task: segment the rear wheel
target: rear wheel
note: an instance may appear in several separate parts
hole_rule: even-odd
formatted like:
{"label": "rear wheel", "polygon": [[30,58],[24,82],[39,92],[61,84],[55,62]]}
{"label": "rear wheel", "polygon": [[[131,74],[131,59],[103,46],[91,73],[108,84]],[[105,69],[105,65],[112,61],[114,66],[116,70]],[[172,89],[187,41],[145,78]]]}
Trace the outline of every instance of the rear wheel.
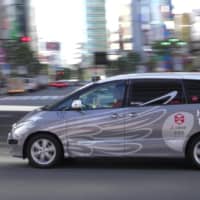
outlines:
{"label": "rear wheel", "polygon": [[200,169],[200,136],[196,138],[191,141],[188,147],[187,155],[186,155],[188,160],[192,166]]}
{"label": "rear wheel", "polygon": [[47,134],[41,134],[34,136],[28,141],[27,150],[27,154],[30,165],[34,167],[43,168],[48,168],[56,166],[62,160],[63,156],[62,148],[58,140],[52,136]]}

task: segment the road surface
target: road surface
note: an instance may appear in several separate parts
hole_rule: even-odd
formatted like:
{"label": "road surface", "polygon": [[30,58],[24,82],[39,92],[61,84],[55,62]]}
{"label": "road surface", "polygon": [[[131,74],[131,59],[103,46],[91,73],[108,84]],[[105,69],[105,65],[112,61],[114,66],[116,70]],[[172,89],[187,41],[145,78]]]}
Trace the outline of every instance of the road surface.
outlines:
{"label": "road surface", "polygon": [[183,160],[177,160],[169,159],[165,160],[157,159],[142,160],[136,159],[115,159],[105,160],[101,159],[65,161],[63,165],[57,168],[44,170],[38,169],[34,169],[28,166],[26,161],[10,157],[7,151],[7,149],[2,147],[0,150],[0,192],[2,200],[13,200],[11,199],[28,200],[44,199],[53,200],[57,199],[70,200],[113,200],[132,200],[136,199],[165,200],[184,200],[188,199],[195,200],[199,200],[200,193],[199,189],[200,181],[200,172],[196,170],[191,169],[185,164]]}

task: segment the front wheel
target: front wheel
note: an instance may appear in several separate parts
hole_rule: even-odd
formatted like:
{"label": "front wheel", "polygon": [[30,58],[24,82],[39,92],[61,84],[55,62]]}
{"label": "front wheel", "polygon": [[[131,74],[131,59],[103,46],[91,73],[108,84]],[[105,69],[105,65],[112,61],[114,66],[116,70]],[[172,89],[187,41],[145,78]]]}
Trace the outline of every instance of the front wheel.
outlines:
{"label": "front wheel", "polygon": [[192,164],[193,167],[198,168],[200,169],[200,136],[191,141],[188,147],[187,155],[186,155],[188,160],[190,164]]}
{"label": "front wheel", "polygon": [[62,149],[60,144],[57,139],[56,140],[53,136],[45,134],[38,134],[40,135],[33,136],[29,141],[27,147],[27,152],[29,163],[31,166],[39,168],[48,168],[56,166],[62,159],[63,155]]}

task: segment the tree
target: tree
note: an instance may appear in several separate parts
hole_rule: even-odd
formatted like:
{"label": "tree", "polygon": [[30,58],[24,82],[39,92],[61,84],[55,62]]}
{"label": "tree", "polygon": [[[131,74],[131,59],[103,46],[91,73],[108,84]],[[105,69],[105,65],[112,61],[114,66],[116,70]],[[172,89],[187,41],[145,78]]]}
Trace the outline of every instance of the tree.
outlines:
{"label": "tree", "polygon": [[70,79],[71,77],[71,69],[67,68],[64,68],[64,75],[65,79]]}
{"label": "tree", "polygon": [[136,52],[129,52],[127,55],[119,57],[116,61],[114,61],[110,62],[110,63],[109,67],[112,69],[110,70],[110,69],[107,71],[112,71],[111,70],[115,73],[113,74],[119,74],[132,73],[136,71],[136,66],[141,62],[141,58],[139,54]]}
{"label": "tree", "polygon": [[31,49],[29,45],[26,43],[25,43],[13,41],[11,42],[7,42],[4,44],[5,50],[6,48],[7,61],[12,65],[14,69],[17,69],[18,66],[22,66],[26,67],[28,73],[31,74],[35,75],[35,74],[39,73],[40,69],[40,64],[37,58],[34,53]]}
{"label": "tree", "polygon": [[141,58],[140,54],[139,54],[135,52],[130,52],[129,54],[128,52],[127,59],[128,64],[127,67],[127,72],[135,72],[136,70],[136,66],[140,64],[141,60]]}

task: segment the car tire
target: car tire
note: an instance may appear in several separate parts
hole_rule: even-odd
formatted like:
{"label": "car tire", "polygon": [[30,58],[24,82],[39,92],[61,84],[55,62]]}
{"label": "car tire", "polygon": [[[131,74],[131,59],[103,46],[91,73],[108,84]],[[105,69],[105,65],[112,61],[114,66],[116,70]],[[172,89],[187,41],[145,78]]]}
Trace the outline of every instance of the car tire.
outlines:
{"label": "car tire", "polygon": [[54,167],[59,164],[60,164],[63,159],[63,153],[62,148],[60,143],[54,136],[46,134],[39,134],[30,138],[27,145],[27,157],[31,166],[38,168],[50,168]]}
{"label": "car tire", "polygon": [[186,154],[187,161],[188,161],[191,166],[192,164],[192,167],[200,169],[200,136],[198,136],[189,143],[188,146]]}

